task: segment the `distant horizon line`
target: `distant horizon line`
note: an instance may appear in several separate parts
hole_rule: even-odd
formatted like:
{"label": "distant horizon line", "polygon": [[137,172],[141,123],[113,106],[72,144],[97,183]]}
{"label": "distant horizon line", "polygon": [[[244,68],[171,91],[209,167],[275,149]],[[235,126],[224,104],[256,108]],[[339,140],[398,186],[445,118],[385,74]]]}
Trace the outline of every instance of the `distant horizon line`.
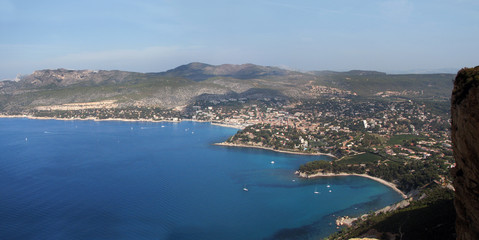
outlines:
{"label": "distant horizon line", "polygon": [[419,69],[401,70],[386,71],[366,69],[354,69],[346,70],[342,69],[336,70],[331,70],[327,69],[321,70],[307,70],[299,69],[283,65],[263,65],[251,63],[233,64],[226,63],[220,64],[213,64],[201,62],[189,62],[191,63],[181,64],[176,67],[161,71],[137,71],[133,70],[111,69],[91,69],[69,68],[63,67],[38,69],[26,74],[18,73],[15,78],[5,78],[0,80],[1,81],[18,81],[21,76],[25,76],[30,75],[37,71],[54,70],[82,71],[120,71],[142,73],[162,73],[179,67],[184,66],[195,63],[199,63],[213,66],[230,65],[245,65],[249,64],[257,66],[270,67],[274,67],[290,71],[295,71],[303,73],[316,72],[330,72],[343,73],[355,71],[375,72],[388,74],[393,75],[398,74],[457,74],[457,72],[463,68],[467,68],[469,67],[454,68],[450,67],[431,69],[427,69],[423,68]]}

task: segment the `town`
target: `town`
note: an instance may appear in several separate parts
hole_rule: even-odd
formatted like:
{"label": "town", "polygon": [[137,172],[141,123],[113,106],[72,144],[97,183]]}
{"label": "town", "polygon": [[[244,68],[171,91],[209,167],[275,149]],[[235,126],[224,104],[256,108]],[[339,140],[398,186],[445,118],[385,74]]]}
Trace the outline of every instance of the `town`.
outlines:
{"label": "town", "polygon": [[[243,98],[230,98],[206,100],[199,100],[186,107],[174,109],[164,109],[152,107],[132,107],[120,108],[115,105],[100,108],[82,107],[71,108],[37,109],[28,114],[38,117],[50,117],[66,119],[120,119],[150,121],[174,121],[189,120],[211,122],[241,129],[223,144],[231,145],[264,148],[274,150],[306,154],[326,154],[346,165],[340,170],[372,174],[387,180],[394,181],[404,190],[409,190],[423,183],[434,182],[443,185],[450,184],[449,169],[454,166],[449,130],[450,126],[447,102],[418,101],[405,98],[364,98],[345,93],[332,92],[320,97],[297,100],[274,98],[249,99]],[[393,176],[375,173],[380,168],[401,168]],[[304,165],[302,170],[310,173],[319,170]],[[404,170],[411,174],[399,174]],[[404,178],[402,184],[398,178]]]}

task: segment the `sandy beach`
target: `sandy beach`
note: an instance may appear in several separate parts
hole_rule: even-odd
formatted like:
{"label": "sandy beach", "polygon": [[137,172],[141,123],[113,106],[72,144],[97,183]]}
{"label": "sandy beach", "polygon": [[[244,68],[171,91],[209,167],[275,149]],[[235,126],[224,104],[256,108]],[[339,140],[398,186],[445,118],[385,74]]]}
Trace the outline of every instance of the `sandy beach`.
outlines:
{"label": "sandy beach", "polygon": [[378,182],[389,187],[400,194],[405,200],[408,196],[403,192],[397,188],[397,186],[393,183],[384,180],[376,177],[370,176],[366,174],[362,174],[342,173],[336,173],[338,174],[332,173],[318,173],[307,175],[309,174],[303,173],[299,173],[299,176],[302,177],[307,178],[326,177],[346,176],[356,176],[368,178]]}
{"label": "sandy beach", "polygon": [[268,150],[277,152],[282,153],[292,154],[303,155],[322,156],[328,156],[333,158],[337,158],[334,155],[326,153],[310,153],[300,152],[281,150],[274,149],[270,147],[268,147],[256,146],[243,144],[239,144],[223,142],[221,143],[215,143],[212,145],[235,147],[254,148]]}
{"label": "sandy beach", "polygon": [[[165,120],[143,119],[135,119],[115,118],[111,118],[101,119],[92,117],[84,118],[67,118],[45,117],[40,117],[28,115],[0,115],[0,118],[23,118],[41,120],[51,120],[72,121],[78,121],[76,120],[83,121],[112,121],[133,122],[176,122],[187,121],[202,122],[206,122],[204,121],[200,121],[189,119],[183,119],[175,121],[176,120]],[[235,126],[228,126],[233,128]]]}

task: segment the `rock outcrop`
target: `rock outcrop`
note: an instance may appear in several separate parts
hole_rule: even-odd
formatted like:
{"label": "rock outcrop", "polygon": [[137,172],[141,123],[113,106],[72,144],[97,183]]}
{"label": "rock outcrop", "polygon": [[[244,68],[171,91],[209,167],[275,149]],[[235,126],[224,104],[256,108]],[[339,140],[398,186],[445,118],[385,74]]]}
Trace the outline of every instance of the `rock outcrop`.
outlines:
{"label": "rock outcrop", "polygon": [[479,66],[473,68],[465,68],[459,71],[454,82],[454,87],[451,100],[452,132],[453,149],[456,165],[452,173],[455,178],[454,182],[455,192],[455,206],[457,215],[456,224],[457,240],[475,240],[479,239]]}

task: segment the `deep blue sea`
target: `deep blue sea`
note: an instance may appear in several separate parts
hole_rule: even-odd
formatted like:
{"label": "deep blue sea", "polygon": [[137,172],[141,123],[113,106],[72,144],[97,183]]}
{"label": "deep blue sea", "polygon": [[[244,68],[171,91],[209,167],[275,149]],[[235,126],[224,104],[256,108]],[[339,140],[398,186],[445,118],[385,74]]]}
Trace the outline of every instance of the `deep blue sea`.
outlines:
{"label": "deep blue sea", "polygon": [[[336,231],[334,220],[337,215],[357,215],[381,208],[402,199],[399,195],[387,187],[369,179],[358,177],[335,177],[316,179],[298,179],[293,172],[304,162],[327,157],[292,155],[256,149],[215,146],[211,143],[224,141],[238,130],[201,123],[192,122],[170,123],[34,120],[18,119],[0,119],[0,239],[67,239],[72,240],[121,239],[317,239]],[[242,191],[245,186],[249,191]]]}

